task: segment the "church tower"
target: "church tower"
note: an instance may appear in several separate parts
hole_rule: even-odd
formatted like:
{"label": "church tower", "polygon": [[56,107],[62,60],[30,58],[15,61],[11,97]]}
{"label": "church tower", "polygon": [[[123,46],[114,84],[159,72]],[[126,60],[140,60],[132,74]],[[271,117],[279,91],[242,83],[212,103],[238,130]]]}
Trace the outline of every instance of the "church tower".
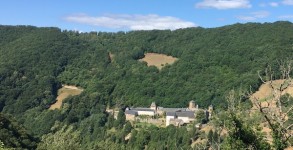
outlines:
{"label": "church tower", "polygon": [[188,109],[193,111],[196,110],[196,106],[195,101],[191,100],[189,103],[189,105]]}
{"label": "church tower", "polygon": [[157,107],[155,102],[152,102],[150,106],[150,109],[153,109],[155,112],[157,109]]}

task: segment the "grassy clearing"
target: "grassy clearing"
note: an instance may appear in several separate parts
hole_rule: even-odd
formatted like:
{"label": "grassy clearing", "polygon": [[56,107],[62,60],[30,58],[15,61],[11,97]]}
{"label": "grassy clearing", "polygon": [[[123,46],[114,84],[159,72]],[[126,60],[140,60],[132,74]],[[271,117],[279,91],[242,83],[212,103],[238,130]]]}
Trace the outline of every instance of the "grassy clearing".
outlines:
{"label": "grassy clearing", "polygon": [[[265,107],[268,106],[268,101],[271,108],[272,107],[276,107],[276,101],[272,98],[274,98],[272,93],[274,92],[272,86],[271,88],[270,83],[266,83],[262,85],[261,85],[258,91],[257,91],[253,94],[252,94],[251,98],[252,102],[254,100],[258,100],[262,102],[261,105]],[[286,83],[286,87],[288,87],[281,93],[280,94],[283,95],[287,93],[293,96],[293,86],[291,83],[290,85]],[[277,89],[281,87],[279,86],[284,83],[284,80],[273,80],[272,83],[273,87]],[[280,93],[276,93],[278,94]]]}
{"label": "grassy clearing", "polygon": [[[252,102],[258,101],[261,102],[261,106],[264,107],[269,107],[270,109],[270,111],[278,111],[276,96],[275,98],[273,94],[275,92],[276,95],[283,95],[287,93],[292,96],[293,96],[293,84],[285,83],[283,82],[286,80],[274,80],[273,82],[272,80],[272,85],[275,89],[279,89],[282,83],[283,85],[284,83],[284,89],[281,93],[278,91],[273,91],[275,90],[271,87],[270,83],[266,83],[260,86],[259,90],[252,94],[251,99]],[[266,138],[270,144],[271,142],[272,144],[273,139],[271,135],[271,129],[269,128],[268,127],[267,123],[261,123],[262,131],[262,132],[266,134]],[[253,105],[251,111],[253,114],[257,110],[257,106]]]}
{"label": "grassy clearing", "polygon": [[83,89],[79,88],[75,86],[63,85],[63,87],[62,88],[58,90],[58,97],[55,99],[57,100],[56,103],[52,104],[49,109],[52,110],[56,109],[60,109],[62,104],[63,100],[70,96],[73,96],[78,95],[82,93]]}
{"label": "grassy clearing", "polygon": [[146,62],[148,66],[154,66],[158,68],[160,70],[166,65],[168,64],[171,65],[176,61],[179,59],[171,56],[168,56],[163,54],[151,53],[146,53],[144,58],[138,60],[141,61]]}

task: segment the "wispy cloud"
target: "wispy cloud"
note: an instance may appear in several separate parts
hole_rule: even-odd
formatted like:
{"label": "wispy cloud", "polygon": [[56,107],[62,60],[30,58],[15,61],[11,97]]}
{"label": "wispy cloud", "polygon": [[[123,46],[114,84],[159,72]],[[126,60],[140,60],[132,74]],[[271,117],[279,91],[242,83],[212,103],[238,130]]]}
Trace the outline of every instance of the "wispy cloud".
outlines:
{"label": "wispy cloud", "polygon": [[275,2],[270,2],[269,5],[273,7],[278,7],[279,5],[279,3]]}
{"label": "wispy cloud", "polygon": [[288,20],[289,19],[293,19],[293,15],[284,15],[282,16],[277,17],[280,19]]}
{"label": "wispy cloud", "polygon": [[293,5],[293,0],[283,0],[282,3],[286,5]]}
{"label": "wispy cloud", "polygon": [[256,18],[252,16],[238,16],[236,17],[240,20],[247,21],[251,21],[256,20]]}
{"label": "wispy cloud", "polygon": [[249,21],[253,21],[259,19],[265,18],[269,16],[271,14],[267,11],[256,11],[258,12],[253,12],[248,14],[248,15],[237,16],[236,18],[240,19],[238,20]]}
{"label": "wispy cloud", "polygon": [[228,9],[245,8],[250,8],[251,6],[250,1],[248,0],[203,0],[203,1],[196,4],[196,8],[209,8],[224,9]]}
{"label": "wispy cloud", "polygon": [[197,26],[195,23],[182,20],[181,19],[169,16],[160,16],[155,14],[143,15],[126,15],[116,14],[112,15],[96,16],[89,16],[85,14],[79,14],[77,15],[72,15],[65,17],[65,20],[69,22],[79,23],[84,24],[108,28],[115,29],[145,30],[160,29],[158,30],[168,29],[175,30],[175,29],[191,27],[195,27]]}
{"label": "wispy cloud", "polygon": [[257,18],[265,18],[269,16],[271,14],[267,11],[256,11],[258,12],[253,12],[250,14]]}
{"label": "wispy cloud", "polygon": [[260,3],[259,6],[261,7],[265,7],[269,6],[273,7],[277,7],[281,4],[278,2],[270,2],[266,3]]}

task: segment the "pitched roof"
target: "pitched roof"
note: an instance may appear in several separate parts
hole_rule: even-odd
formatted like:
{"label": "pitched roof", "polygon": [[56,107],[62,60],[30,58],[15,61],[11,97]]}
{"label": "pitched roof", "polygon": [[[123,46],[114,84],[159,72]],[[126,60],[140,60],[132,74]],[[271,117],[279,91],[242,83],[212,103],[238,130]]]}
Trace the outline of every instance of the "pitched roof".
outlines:
{"label": "pitched roof", "polygon": [[133,115],[137,115],[139,114],[135,111],[131,110],[127,110],[126,109],[125,114]]}
{"label": "pitched roof", "polygon": [[166,116],[171,116],[182,117],[195,118],[195,116],[194,111],[180,111],[176,112],[166,112]]}
{"label": "pitched roof", "polygon": [[167,111],[166,116],[176,116],[176,113],[174,112],[168,112]]}
{"label": "pitched roof", "polygon": [[159,110],[167,112],[173,112],[182,111],[186,111],[187,108],[159,108]]}
{"label": "pitched roof", "polygon": [[176,112],[176,114],[178,117],[182,117],[195,118],[195,115],[193,111],[184,111],[180,112]]}
{"label": "pitched roof", "polygon": [[154,112],[154,110],[149,108],[133,108],[129,110],[136,111],[149,111]]}

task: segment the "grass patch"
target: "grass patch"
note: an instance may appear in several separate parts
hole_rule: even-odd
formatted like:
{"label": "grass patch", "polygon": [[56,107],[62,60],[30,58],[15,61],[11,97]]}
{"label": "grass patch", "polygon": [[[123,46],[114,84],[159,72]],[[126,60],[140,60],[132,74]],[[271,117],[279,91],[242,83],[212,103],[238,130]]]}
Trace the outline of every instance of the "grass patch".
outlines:
{"label": "grass patch", "polygon": [[151,53],[146,53],[144,58],[140,59],[139,60],[139,61],[144,62],[146,62],[148,66],[154,66],[158,68],[160,71],[164,66],[168,65],[171,65],[176,61],[179,59],[171,56],[168,56],[163,54]]}
{"label": "grass patch", "polygon": [[58,95],[56,99],[57,100],[56,103],[52,104],[49,109],[52,110],[56,109],[60,109],[62,105],[63,100],[69,97],[70,96],[80,95],[82,92],[84,90],[75,86],[62,85],[64,86],[62,88],[58,90]]}

